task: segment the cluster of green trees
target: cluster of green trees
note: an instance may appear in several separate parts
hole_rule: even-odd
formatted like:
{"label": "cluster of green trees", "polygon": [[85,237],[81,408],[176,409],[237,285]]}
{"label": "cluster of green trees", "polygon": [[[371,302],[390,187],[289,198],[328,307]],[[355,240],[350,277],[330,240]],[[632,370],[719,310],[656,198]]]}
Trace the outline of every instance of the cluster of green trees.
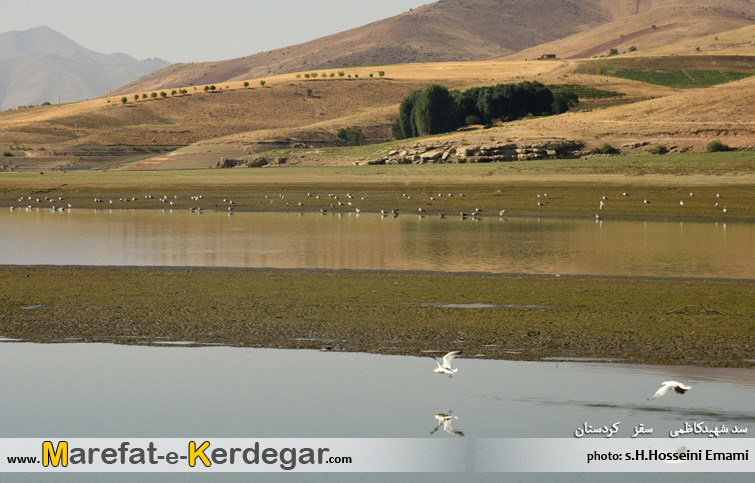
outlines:
{"label": "cluster of green trees", "polygon": [[338,130],[337,135],[339,145],[354,146],[361,145],[365,143],[366,138],[364,134],[361,129],[357,126],[350,126],[352,127],[343,128]]}
{"label": "cluster of green trees", "polygon": [[399,112],[399,118],[392,128],[395,139],[403,139],[452,131],[464,125],[475,124],[489,124],[496,119],[507,121],[521,118],[529,114],[542,115],[564,112],[578,101],[576,94],[568,92],[560,92],[554,95],[552,91],[539,82],[526,81],[516,84],[500,84],[493,86],[477,87],[461,92],[457,90],[449,91],[446,87],[435,84],[429,85],[425,89],[413,91],[402,100]]}

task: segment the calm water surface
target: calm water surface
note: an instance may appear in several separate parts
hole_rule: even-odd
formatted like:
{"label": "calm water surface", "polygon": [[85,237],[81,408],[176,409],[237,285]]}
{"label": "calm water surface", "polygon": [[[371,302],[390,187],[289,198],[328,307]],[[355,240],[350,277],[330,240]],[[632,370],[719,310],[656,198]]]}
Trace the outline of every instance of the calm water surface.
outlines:
{"label": "calm water surface", "polygon": [[105,265],[165,265],[299,268],[428,270],[613,275],[755,278],[755,224],[741,223],[640,221],[605,221],[562,219],[487,218],[479,220],[401,215],[395,218],[371,214],[238,213],[234,214],[146,211],[75,210],[67,212],[31,211],[0,212],[0,264]]}
{"label": "calm water surface", "polygon": [[[315,438],[338,437],[452,438],[472,442],[475,438],[526,437],[572,438],[576,428],[586,423],[599,426],[621,422],[618,437],[628,438],[639,423],[654,429],[653,437],[668,438],[668,432],[682,427],[685,421],[703,421],[711,425],[746,426],[755,432],[755,371],[743,369],[700,368],[685,366],[637,366],[609,364],[522,362],[463,359],[456,361],[460,372],[452,379],[433,373],[434,363],[429,358],[307,351],[216,347],[210,348],[146,347],[99,344],[36,344],[0,343],[0,375],[5,389],[0,393],[0,423],[5,437],[188,437],[311,437]],[[694,386],[685,396],[671,395],[647,402],[661,380],[680,379]],[[437,429],[434,414],[450,410],[459,417],[452,426],[464,436]],[[551,475],[550,481],[601,481],[593,475]],[[457,481],[436,474],[421,481]],[[646,475],[634,475],[621,481],[648,481]],[[522,476],[525,481],[546,481],[545,477]],[[707,481],[688,474],[685,481]],[[382,481],[374,474],[369,481]],[[401,481],[417,481],[407,476]]]}
{"label": "calm water surface", "polygon": [[[454,427],[469,437],[572,437],[576,428],[586,421],[597,426],[622,421],[619,437],[629,437],[638,423],[655,428],[654,437],[665,437],[688,419],[755,427],[755,370],[710,368],[686,366],[648,366],[567,362],[524,362],[474,359],[474,355],[454,361],[460,372],[452,379],[434,373],[435,364],[430,358],[313,351],[216,347],[146,347],[103,344],[40,344],[0,342],[0,372],[4,387],[0,420],[4,437],[44,437],[52,434],[85,437],[182,437],[199,434],[209,437],[429,437],[436,424],[433,414],[454,410]],[[694,387],[684,397],[673,394],[654,401],[647,401],[663,380],[683,380]],[[439,429],[432,437],[455,437]]]}

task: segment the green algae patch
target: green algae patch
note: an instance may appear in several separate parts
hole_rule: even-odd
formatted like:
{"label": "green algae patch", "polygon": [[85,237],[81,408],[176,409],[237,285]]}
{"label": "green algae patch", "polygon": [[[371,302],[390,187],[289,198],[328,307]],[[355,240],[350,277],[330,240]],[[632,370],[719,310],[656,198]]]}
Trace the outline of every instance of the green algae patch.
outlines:
{"label": "green algae patch", "polygon": [[745,367],[755,366],[755,281],[514,275],[420,272],[142,267],[90,267],[0,266],[0,337],[39,342],[66,342],[75,341],[144,344],[187,341],[196,345],[325,349],[423,356],[428,351],[464,350],[466,356],[520,360],[587,358],[642,363]]}

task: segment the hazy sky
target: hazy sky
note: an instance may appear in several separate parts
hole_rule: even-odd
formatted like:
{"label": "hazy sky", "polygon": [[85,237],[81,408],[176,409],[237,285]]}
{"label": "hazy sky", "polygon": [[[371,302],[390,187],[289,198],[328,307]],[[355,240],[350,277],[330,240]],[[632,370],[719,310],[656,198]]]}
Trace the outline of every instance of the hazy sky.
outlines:
{"label": "hazy sky", "polygon": [[186,62],[230,59],[303,42],[386,18],[434,1],[430,0],[135,0],[0,0],[0,33],[46,25],[91,50],[103,53],[123,52],[139,59],[157,57],[172,62]]}

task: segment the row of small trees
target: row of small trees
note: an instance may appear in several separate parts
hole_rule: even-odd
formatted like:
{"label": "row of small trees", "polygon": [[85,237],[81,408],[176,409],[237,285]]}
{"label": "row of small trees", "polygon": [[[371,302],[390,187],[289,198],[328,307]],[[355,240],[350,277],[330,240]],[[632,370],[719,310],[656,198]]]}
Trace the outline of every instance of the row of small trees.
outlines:
{"label": "row of small trees", "polygon": [[[320,73],[316,72],[300,74],[296,74],[296,78],[304,77],[306,79],[321,77],[324,79],[328,77],[333,78],[337,75],[340,78],[347,76],[347,74],[343,71],[326,73],[324,72]],[[381,78],[385,76],[385,72],[381,70],[377,72],[378,76]],[[374,78],[374,73],[369,73],[367,77]],[[359,78],[359,74],[354,74],[354,78]],[[351,74],[348,73],[348,78],[353,78]]]}
{"label": "row of small trees", "polygon": [[[179,95],[184,95],[188,94],[188,90],[182,88],[177,90],[172,90],[170,95],[174,96]],[[214,85],[205,85],[203,90],[206,92],[215,92],[218,88]],[[147,99],[148,95],[145,93],[141,94],[134,94],[134,101],[138,101],[140,98]],[[168,93],[162,90],[159,94],[160,97],[165,98],[168,96]],[[158,97],[158,92],[152,92],[149,96],[153,99]],[[128,101],[128,97],[124,96],[121,99],[121,103],[126,104]],[[260,80],[259,82],[262,87],[266,84],[266,80]],[[247,80],[243,84],[245,88],[248,88],[250,84]]]}
{"label": "row of small trees", "polygon": [[[188,94],[188,91],[185,89],[174,90],[176,89],[172,90],[170,95],[174,96],[179,95],[183,95]],[[148,95],[145,93],[141,94],[134,94],[134,101],[138,101],[140,99],[147,99]],[[168,93],[162,90],[159,94],[160,98],[166,98],[168,95]],[[158,97],[158,94],[157,92],[153,92],[148,96],[154,99]],[[125,104],[128,102],[128,98],[124,95],[121,99],[121,103]]]}
{"label": "row of small trees", "polygon": [[493,86],[477,87],[461,92],[457,90],[449,90],[444,86],[433,84],[422,90],[413,91],[403,99],[400,105],[398,121],[393,125],[392,131],[395,139],[403,139],[452,131],[464,125],[477,124],[489,124],[495,119],[512,120],[521,118],[529,114],[536,115],[550,114],[563,112],[576,103],[578,99],[574,93],[560,92],[554,95],[550,89],[538,82],[525,81],[517,84],[500,84]]}

